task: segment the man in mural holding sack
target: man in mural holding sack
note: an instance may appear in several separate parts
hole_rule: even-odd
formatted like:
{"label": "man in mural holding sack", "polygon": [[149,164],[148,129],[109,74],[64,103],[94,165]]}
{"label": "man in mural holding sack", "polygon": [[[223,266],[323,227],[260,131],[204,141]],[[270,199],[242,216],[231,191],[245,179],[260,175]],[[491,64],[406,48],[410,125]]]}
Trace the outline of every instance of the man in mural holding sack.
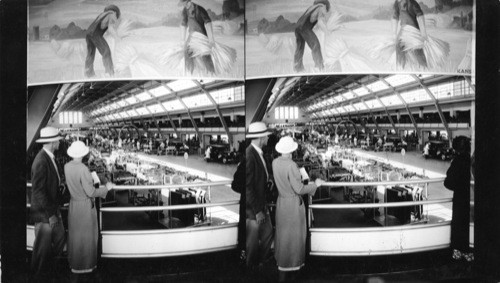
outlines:
{"label": "man in mural holding sack", "polygon": [[[208,38],[209,43],[212,47],[215,43],[213,33],[213,29],[211,20],[206,10],[202,6],[195,4],[190,0],[180,0],[178,5],[182,7],[181,18],[181,40],[185,45],[185,68],[192,74],[194,70],[195,58],[192,57],[193,53],[188,46],[191,40],[193,33],[196,32],[200,33]],[[215,68],[211,55],[201,55],[201,62],[208,73],[215,74]]]}
{"label": "man in mural holding sack", "polygon": [[120,9],[115,5],[109,5],[104,8],[104,10],[92,23],[88,28],[86,36],[87,50],[87,56],[85,62],[85,77],[91,77],[95,76],[94,68],[93,66],[95,57],[96,49],[98,50],[102,57],[106,75],[111,77],[114,76],[114,67],[111,55],[110,47],[104,38],[104,34],[108,31],[116,38],[116,27],[118,24],[118,20],[120,17]]}
{"label": "man in mural holding sack", "polygon": [[315,66],[318,70],[323,70],[324,66],[323,61],[323,57],[321,51],[321,46],[319,41],[313,30],[317,23],[322,30],[326,30],[326,22],[327,14],[330,9],[330,4],[328,0],[315,0],[312,6],[310,6],[298,20],[295,31],[296,41],[296,48],[294,58],[294,70],[297,72],[304,71],[303,58],[305,46],[306,43],[310,47]]}

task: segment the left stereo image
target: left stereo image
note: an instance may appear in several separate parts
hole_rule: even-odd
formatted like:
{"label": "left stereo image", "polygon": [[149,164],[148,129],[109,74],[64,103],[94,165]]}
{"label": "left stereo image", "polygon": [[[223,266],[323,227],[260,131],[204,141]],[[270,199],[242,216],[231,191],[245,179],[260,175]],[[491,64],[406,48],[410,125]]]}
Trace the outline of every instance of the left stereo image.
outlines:
{"label": "left stereo image", "polygon": [[237,278],[241,266],[240,253],[244,240],[240,222],[240,190],[234,185],[233,177],[244,154],[245,126],[245,89],[243,81],[197,79],[189,80],[97,81],[28,86],[27,110],[26,200],[26,248],[32,276],[36,278],[58,278],[64,281],[80,276],[91,276],[94,280],[125,280],[143,276],[169,276],[175,273],[178,279],[197,279],[201,273],[213,276],[222,273],[230,278]]}

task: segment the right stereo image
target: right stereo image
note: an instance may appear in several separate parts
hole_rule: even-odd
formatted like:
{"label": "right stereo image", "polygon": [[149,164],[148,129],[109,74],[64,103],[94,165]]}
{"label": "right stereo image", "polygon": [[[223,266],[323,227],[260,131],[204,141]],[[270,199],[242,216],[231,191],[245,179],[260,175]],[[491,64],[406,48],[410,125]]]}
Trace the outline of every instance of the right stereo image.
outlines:
{"label": "right stereo image", "polygon": [[[358,74],[278,77],[246,81],[246,253],[247,270],[263,280],[291,281],[364,278],[370,274],[401,281],[415,269],[426,270],[423,278],[443,278],[441,272],[429,273],[430,265],[452,268],[471,266],[474,259],[474,188],[472,163],[475,141],[475,81],[471,76],[417,73],[413,74]],[[465,269],[455,274],[455,279],[470,276]]]}
{"label": "right stereo image", "polygon": [[447,1],[384,0],[368,1],[326,0],[286,1],[247,0],[246,5],[246,164],[246,266],[251,277],[262,281],[299,282],[321,280],[376,282],[415,280],[454,280],[471,279],[474,260],[474,165],[476,105],[475,74],[475,2],[469,0]]}

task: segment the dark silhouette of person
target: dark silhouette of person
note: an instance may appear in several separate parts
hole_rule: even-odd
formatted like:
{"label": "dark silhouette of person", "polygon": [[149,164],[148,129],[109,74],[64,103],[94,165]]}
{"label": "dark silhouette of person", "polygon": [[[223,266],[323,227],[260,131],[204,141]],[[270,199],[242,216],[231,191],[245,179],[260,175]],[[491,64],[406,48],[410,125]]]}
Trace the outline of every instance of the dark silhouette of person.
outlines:
{"label": "dark silhouette of person", "polygon": [[473,260],[473,255],[470,251],[469,243],[470,211],[470,189],[471,171],[470,140],[466,137],[460,136],[453,139],[453,148],[455,151],[455,155],[447,172],[444,184],[446,188],[453,191],[452,217],[451,226],[451,247],[453,250],[453,259],[457,260],[463,258],[469,261]]}
{"label": "dark silhouette of person", "polygon": [[110,49],[108,44],[104,38],[104,33],[109,30],[111,34],[116,34],[115,27],[120,16],[120,9],[115,5],[107,5],[104,10],[92,23],[87,30],[86,38],[87,48],[87,56],[85,62],[85,77],[93,77],[95,74],[93,65],[95,57],[96,48],[102,56],[103,63],[105,68],[105,73],[110,76],[114,76],[114,68]]}
{"label": "dark silhouette of person", "polygon": [[306,42],[309,47],[310,47],[315,65],[321,71],[324,67],[320,43],[313,30],[316,24],[318,24],[326,29],[325,17],[330,8],[330,4],[328,0],[315,0],[312,6],[310,6],[298,20],[295,31],[296,41],[296,48],[294,58],[294,71],[299,72],[304,70],[303,59],[304,51]]}

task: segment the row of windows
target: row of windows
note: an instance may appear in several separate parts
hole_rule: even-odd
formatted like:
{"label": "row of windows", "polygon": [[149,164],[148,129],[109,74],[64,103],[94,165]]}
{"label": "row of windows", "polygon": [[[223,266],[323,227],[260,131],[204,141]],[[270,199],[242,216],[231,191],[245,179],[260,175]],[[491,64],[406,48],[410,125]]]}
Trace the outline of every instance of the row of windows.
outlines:
{"label": "row of windows", "polygon": [[[354,89],[355,85],[350,85],[353,89],[340,94],[333,93],[330,95],[334,96],[309,106],[306,110],[310,112],[321,108],[343,102],[358,97],[362,97],[372,93],[374,93],[390,89],[392,87],[396,87],[416,82],[414,75],[398,74],[394,75],[388,76],[380,80],[378,80],[365,86],[359,86]],[[456,93],[453,95],[464,95],[456,92],[462,93],[471,91],[469,87],[464,84],[467,83],[463,80],[461,81],[442,84],[439,89],[431,89],[431,91],[440,94],[444,92],[449,93]],[[418,94],[411,94],[409,98],[404,100],[408,103],[420,101],[423,99],[421,98],[411,96],[414,95],[418,96],[423,94],[427,99],[428,95],[423,91],[419,91]],[[398,105],[402,103],[397,97],[393,96],[389,98],[385,98],[387,102],[386,106],[393,105]],[[418,75],[417,79],[421,80],[432,76],[433,75]],[[442,90],[443,85],[447,85],[456,84],[458,85],[451,88],[449,86],[446,90]],[[467,90],[463,89],[467,88]]]}
{"label": "row of windows", "polygon": [[[90,113],[92,117],[93,116],[101,114],[124,107],[129,105],[133,105],[138,103],[143,102],[156,98],[168,95],[173,93],[170,90],[170,89],[176,92],[182,91],[187,89],[198,88],[198,85],[194,81],[190,80],[178,80],[169,83],[165,85],[161,85],[157,87],[152,89],[146,90],[138,94],[132,95],[131,96],[105,106]],[[214,82],[216,80],[207,80],[199,82],[204,85]],[[214,98],[215,100],[215,95],[212,95]],[[233,98],[234,101],[234,95]]]}
{"label": "row of windows", "polygon": [[275,110],[275,119],[282,119],[280,120],[287,119],[299,119],[299,114],[298,107],[280,106],[282,107],[276,107]]}
{"label": "row of windows", "polygon": [[79,124],[83,123],[83,117],[82,112],[74,111],[70,111],[68,112],[60,112],[59,115],[59,124]]}
{"label": "row of windows", "polygon": [[[395,94],[380,98],[380,102],[378,99],[371,99],[364,102],[358,102],[351,105],[347,105],[319,112],[316,116],[321,117],[329,116],[338,113],[342,113],[365,110],[368,108],[373,109],[381,108],[385,106],[399,106],[405,103],[409,105],[425,101],[430,101],[433,99],[423,87],[399,93],[401,98]],[[442,83],[429,87],[429,90],[436,99],[444,99],[455,98],[463,96],[474,95],[468,83],[464,80],[458,80],[458,81]],[[333,105],[332,101],[338,101],[343,99],[334,98],[330,98],[322,102],[317,103],[313,108],[309,107],[308,109],[322,108],[323,106]]]}
{"label": "row of windows", "polygon": [[[150,105],[111,114],[101,117],[103,121],[107,121],[125,118],[161,113],[165,113],[165,111],[176,111],[185,109],[183,102],[188,109],[192,109],[214,105],[204,92],[192,96],[181,98],[181,100],[177,99],[172,100],[159,104]],[[239,101],[244,101],[244,86],[239,86],[237,87],[228,88],[210,92],[210,93],[214,101],[219,105]],[[113,108],[110,104],[110,107],[106,112],[118,109],[118,107]]]}

